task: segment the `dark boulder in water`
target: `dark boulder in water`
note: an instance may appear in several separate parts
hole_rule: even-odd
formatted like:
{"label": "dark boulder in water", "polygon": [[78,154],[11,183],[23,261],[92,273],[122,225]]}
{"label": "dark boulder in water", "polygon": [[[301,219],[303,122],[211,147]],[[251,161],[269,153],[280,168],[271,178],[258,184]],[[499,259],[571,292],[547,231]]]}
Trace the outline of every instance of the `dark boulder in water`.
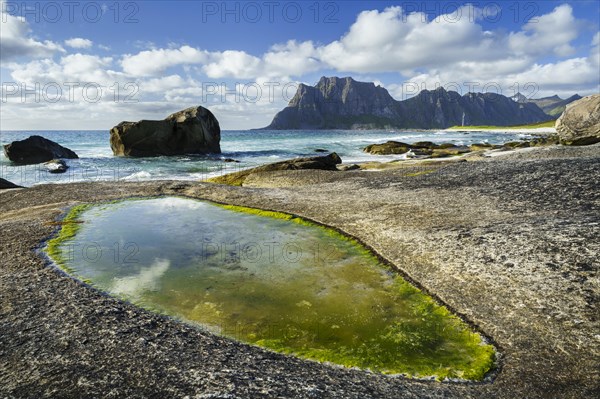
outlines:
{"label": "dark boulder in water", "polygon": [[136,122],[122,122],[110,130],[110,142],[113,153],[118,156],[146,157],[153,156],[166,156],[190,154],[220,153],[220,128],[219,123],[213,114],[206,108],[200,106],[189,108],[175,113],[162,120],[143,120]]}
{"label": "dark boulder in water", "polygon": [[78,158],[77,154],[71,150],[41,136],[35,135],[26,139],[14,142],[4,145],[4,151],[6,155],[12,162],[20,164],[37,164],[61,158],[74,159]]}

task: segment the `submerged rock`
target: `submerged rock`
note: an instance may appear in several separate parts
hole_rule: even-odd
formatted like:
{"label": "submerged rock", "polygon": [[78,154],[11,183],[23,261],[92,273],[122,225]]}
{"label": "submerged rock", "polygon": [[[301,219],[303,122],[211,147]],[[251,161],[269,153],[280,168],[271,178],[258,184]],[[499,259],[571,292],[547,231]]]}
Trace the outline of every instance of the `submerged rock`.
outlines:
{"label": "submerged rock", "polygon": [[588,145],[600,142],[600,94],[585,97],[568,105],[565,110],[556,123],[556,128],[559,138],[561,144],[568,145]]}
{"label": "submerged rock", "polygon": [[220,153],[220,126],[214,115],[204,107],[199,106],[189,108],[175,113],[160,121],[152,120],[143,120],[136,122],[122,122],[110,130],[110,142],[113,153],[118,156],[144,157],[149,156]]}
{"label": "submerged rock", "polygon": [[13,162],[21,164],[34,164],[41,163],[60,158],[74,159],[78,158],[77,154],[71,150],[41,136],[35,135],[20,141],[15,141],[9,144],[4,145],[4,151],[7,157]]}
{"label": "submerged rock", "polygon": [[65,173],[69,167],[66,163],[65,161],[59,159],[55,159],[44,163],[44,165],[47,169],[49,173],[53,173],[56,174],[61,173]]}

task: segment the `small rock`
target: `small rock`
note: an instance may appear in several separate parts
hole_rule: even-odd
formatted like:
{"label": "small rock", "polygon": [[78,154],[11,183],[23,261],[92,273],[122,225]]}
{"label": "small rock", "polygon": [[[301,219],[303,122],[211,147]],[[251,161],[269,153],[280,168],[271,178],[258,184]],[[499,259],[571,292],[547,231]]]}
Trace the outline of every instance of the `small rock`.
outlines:
{"label": "small rock", "polygon": [[230,163],[241,163],[239,162],[241,161],[230,158],[225,158],[224,157],[223,162]]}
{"label": "small rock", "polygon": [[318,148],[313,151],[319,153],[324,153],[328,152],[328,150],[320,148]]}
{"label": "small rock", "polygon": [[9,181],[2,178],[0,178],[0,189],[4,189],[23,188]]}
{"label": "small rock", "polygon": [[360,169],[360,166],[356,164],[347,164],[345,165],[340,165],[338,166],[338,170],[343,171],[355,170]]}
{"label": "small rock", "polygon": [[49,173],[53,173],[56,174],[61,173],[65,173],[69,167],[68,166],[65,162],[65,161],[58,159],[53,159],[53,160],[46,162],[43,164],[47,169]]}

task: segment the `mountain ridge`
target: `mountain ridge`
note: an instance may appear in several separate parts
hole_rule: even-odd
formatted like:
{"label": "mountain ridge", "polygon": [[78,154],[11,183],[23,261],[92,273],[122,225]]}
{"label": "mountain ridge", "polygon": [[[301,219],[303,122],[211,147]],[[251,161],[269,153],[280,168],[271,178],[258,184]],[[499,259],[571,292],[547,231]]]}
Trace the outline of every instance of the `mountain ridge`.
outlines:
{"label": "mountain ridge", "polygon": [[530,102],[516,102],[505,96],[493,93],[468,93],[462,96],[454,91],[447,91],[441,87],[434,90],[424,90],[411,98],[399,101],[394,99],[386,89],[371,82],[359,82],[350,77],[323,77],[313,86],[300,84],[294,96],[285,108],[276,114],[270,125],[264,128],[276,130],[291,129],[361,129],[418,128],[424,129],[445,128],[457,125],[491,125],[504,126],[542,122],[554,119],[535,104]]}

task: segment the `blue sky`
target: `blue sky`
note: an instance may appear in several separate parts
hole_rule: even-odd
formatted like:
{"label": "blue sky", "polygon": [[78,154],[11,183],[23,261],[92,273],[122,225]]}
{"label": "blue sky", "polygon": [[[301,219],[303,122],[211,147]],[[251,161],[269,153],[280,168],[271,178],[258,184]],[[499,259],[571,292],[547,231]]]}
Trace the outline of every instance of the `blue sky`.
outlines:
{"label": "blue sky", "polygon": [[[444,2],[422,1],[349,1],[345,2],[287,1],[229,2],[215,1],[142,1],[16,2],[2,0],[0,53],[2,88],[0,129],[108,129],[122,120],[159,119],[176,110],[194,105],[206,105],[216,114],[224,129],[242,129],[266,126],[277,111],[284,107],[300,82],[313,84],[322,76],[348,76],[382,85],[397,99],[407,98],[424,88],[433,89],[440,85],[460,91],[493,91],[512,96],[518,90],[529,96],[589,94],[599,91],[600,77],[600,7],[597,1],[544,1],[532,2],[504,1]],[[23,118],[30,113],[36,118]]]}

